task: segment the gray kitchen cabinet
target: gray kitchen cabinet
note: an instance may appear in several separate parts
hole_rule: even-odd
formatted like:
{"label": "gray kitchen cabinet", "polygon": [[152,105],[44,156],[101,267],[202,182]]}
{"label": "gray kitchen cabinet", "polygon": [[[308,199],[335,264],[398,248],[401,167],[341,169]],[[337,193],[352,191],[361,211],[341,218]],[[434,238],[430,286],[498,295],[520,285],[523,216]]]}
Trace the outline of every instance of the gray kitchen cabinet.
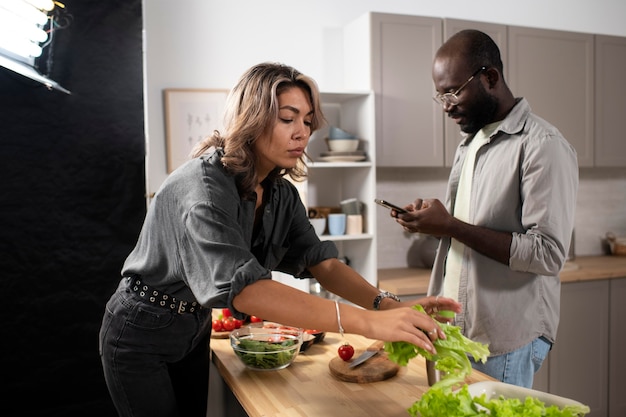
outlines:
{"label": "gray kitchen cabinet", "polygon": [[582,402],[590,407],[592,411],[585,417],[606,417],[608,413],[609,369],[609,279],[562,284],[560,322],[556,342],[551,352],[547,363],[548,379],[548,392]]}
{"label": "gray kitchen cabinet", "polygon": [[[489,35],[499,47],[504,67],[504,75],[506,81],[508,68],[507,57],[507,26],[499,24],[462,20],[445,18],[444,23],[444,42],[454,34],[465,29],[474,29],[479,30]],[[453,166],[455,151],[461,139],[460,129],[454,121],[446,116],[444,116],[445,120],[444,125],[444,140],[445,166],[449,167]]]}
{"label": "gray kitchen cabinet", "polygon": [[434,93],[431,71],[434,55],[442,42],[443,20],[438,18],[380,13],[369,13],[344,27],[344,54],[345,81],[348,88],[372,88],[376,95],[377,107],[376,166],[393,167],[407,166],[414,167],[444,167],[443,121],[445,116],[439,105],[431,99]]}
{"label": "gray kitchen cabinet", "polygon": [[609,363],[609,417],[621,417],[626,416],[626,309],[626,278],[614,279],[610,281],[610,316]]}
{"label": "gray kitchen cabinet", "polygon": [[596,104],[595,109],[595,166],[602,167],[609,167],[613,166],[626,167],[626,142],[623,129],[622,118],[626,110],[626,83],[624,79],[626,72],[626,38],[600,35],[595,35],[595,70],[596,74],[595,93]]}
{"label": "gray kitchen cabinet", "polygon": [[594,36],[589,34],[512,26],[509,26],[508,36],[509,85],[515,95],[527,98],[534,112],[558,128],[564,136],[577,150],[579,167],[593,167],[594,160]]}
{"label": "gray kitchen cabinet", "polygon": [[433,58],[442,41],[463,28],[474,28],[488,33],[501,49],[506,81],[515,95],[527,98],[534,112],[558,128],[576,150],[580,167],[626,167],[626,143],[623,139],[620,121],[625,108],[626,84],[622,81],[626,69],[626,38],[460,20],[370,12],[344,27],[344,80],[347,89],[373,90],[376,95],[377,138],[376,143],[377,167],[451,167],[456,149],[460,140],[459,128],[430,97],[434,94],[431,71]]}
{"label": "gray kitchen cabinet", "polygon": [[586,417],[626,417],[626,361],[626,327],[624,323],[626,319],[626,278],[562,284],[561,321],[558,332],[557,341],[541,369],[535,376],[533,388],[539,390],[577,400],[589,406],[592,412]]}

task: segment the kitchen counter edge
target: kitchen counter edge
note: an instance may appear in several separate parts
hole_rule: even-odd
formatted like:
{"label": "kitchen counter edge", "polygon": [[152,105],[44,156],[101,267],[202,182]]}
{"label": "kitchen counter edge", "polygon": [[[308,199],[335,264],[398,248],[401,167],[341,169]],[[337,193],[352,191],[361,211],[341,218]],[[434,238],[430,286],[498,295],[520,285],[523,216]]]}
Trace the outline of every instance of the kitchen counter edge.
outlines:
{"label": "kitchen counter edge", "polygon": [[[582,256],[567,262],[560,275],[562,283],[568,283],[603,279],[626,278],[626,256]],[[431,270],[427,268],[387,268],[378,270],[379,288],[394,293],[400,296],[407,295],[419,295],[427,293]]]}

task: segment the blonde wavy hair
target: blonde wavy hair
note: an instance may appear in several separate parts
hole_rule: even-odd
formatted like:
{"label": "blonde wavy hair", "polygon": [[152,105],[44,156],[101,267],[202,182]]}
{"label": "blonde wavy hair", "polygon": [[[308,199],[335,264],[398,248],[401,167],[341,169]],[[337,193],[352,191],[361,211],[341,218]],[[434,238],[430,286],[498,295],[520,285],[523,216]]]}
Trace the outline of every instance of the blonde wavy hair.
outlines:
{"label": "blonde wavy hair", "polygon": [[[315,81],[292,67],[278,63],[262,63],[248,69],[241,77],[229,94],[226,102],[223,133],[216,131],[197,145],[191,152],[191,158],[199,157],[213,147],[220,147],[224,149],[224,155],[221,160],[226,170],[236,177],[240,195],[250,197],[257,183],[255,164],[256,160],[252,145],[260,136],[271,131],[278,119],[278,96],[284,91],[293,87],[299,87],[308,94],[313,112],[310,126],[312,133],[322,126],[325,122],[320,105],[319,90]],[[273,180],[286,175],[297,181],[302,180],[306,175],[306,160],[302,157],[294,168],[276,168],[268,177]]]}

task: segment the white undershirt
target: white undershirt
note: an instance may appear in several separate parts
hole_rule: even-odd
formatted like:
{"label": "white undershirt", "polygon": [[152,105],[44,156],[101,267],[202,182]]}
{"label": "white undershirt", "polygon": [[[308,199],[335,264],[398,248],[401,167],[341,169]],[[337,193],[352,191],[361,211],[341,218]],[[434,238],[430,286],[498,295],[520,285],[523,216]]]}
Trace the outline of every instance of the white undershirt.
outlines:
{"label": "white undershirt", "polygon": [[[481,146],[488,142],[490,136],[499,124],[499,121],[486,126],[478,132],[476,134],[470,143],[462,167],[453,211],[452,215],[462,221],[469,223],[470,199],[475,161],[476,153]],[[447,257],[444,276],[444,290],[443,295],[458,301],[458,294],[463,255],[465,245],[455,239],[451,239],[451,245]]]}

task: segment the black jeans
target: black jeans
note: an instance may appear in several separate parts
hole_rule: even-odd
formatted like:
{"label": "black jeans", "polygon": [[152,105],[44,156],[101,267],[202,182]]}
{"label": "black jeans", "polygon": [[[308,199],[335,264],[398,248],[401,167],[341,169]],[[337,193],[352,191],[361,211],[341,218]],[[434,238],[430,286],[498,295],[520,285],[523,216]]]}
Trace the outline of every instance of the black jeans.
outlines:
{"label": "black jeans", "polygon": [[111,397],[120,416],[206,417],[209,359],[209,342],[211,327],[211,309],[202,309],[195,313],[178,314],[172,310],[147,303],[128,289],[128,280],[122,279],[118,288],[107,303],[100,332],[100,352],[105,378]]}

